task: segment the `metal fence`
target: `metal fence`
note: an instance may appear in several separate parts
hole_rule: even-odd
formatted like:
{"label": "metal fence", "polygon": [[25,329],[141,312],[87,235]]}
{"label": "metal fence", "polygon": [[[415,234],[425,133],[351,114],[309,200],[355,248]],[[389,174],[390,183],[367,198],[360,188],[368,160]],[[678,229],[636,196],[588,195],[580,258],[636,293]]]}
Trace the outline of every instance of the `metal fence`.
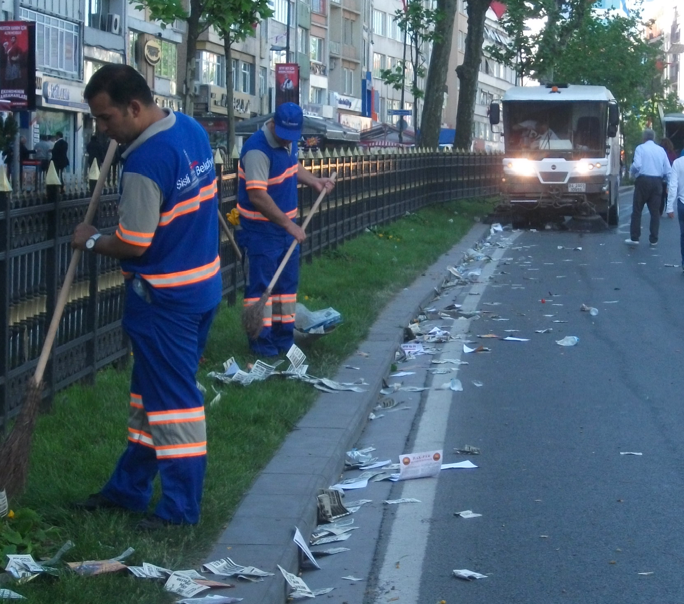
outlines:
{"label": "metal fence", "polygon": [[[18,412],[27,382],[34,372],[60,287],[71,257],[70,239],[74,226],[84,218],[91,182],[74,180],[68,183],[64,192],[55,187],[18,194],[0,194],[0,280],[5,292],[0,309],[0,338],[4,347],[0,359],[0,432],[7,429],[8,421]],[[301,162],[318,177],[337,172],[337,184],[311,221],[301,255],[305,261],[355,236],[371,226],[384,224],[430,204],[457,199],[498,194],[502,173],[500,156],[492,155],[427,152],[361,154],[349,151],[332,157],[304,157]],[[96,372],[107,365],[125,362],[129,355],[128,343],[121,326],[124,292],[118,261],[97,255],[83,254],[45,375],[44,401],[46,407],[56,392],[77,381],[94,379]],[[242,268],[228,240],[222,235],[220,247],[224,298],[233,305],[243,284]],[[100,203],[95,223],[102,232],[112,234],[118,225],[115,169],[109,176]],[[237,182],[235,161],[231,160],[219,178],[221,211],[225,214],[235,207]],[[300,189],[300,218],[304,217],[313,204],[316,193],[305,187]]]}

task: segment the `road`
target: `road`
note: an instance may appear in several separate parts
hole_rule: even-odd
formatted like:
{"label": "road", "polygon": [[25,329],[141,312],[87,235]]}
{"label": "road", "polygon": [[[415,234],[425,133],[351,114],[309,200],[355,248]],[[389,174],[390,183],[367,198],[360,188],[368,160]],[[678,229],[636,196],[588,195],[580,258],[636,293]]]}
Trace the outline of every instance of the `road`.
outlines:
{"label": "road", "polygon": [[[643,244],[632,250],[625,245],[631,204],[629,193],[621,197],[621,226],[610,231],[588,234],[558,231],[503,233],[510,243],[494,252],[495,261],[484,265],[479,284],[447,290],[433,305],[440,309],[453,302],[484,312],[480,320],[438,320],[433,323],[492,351],[464,355],[462,339],[444,345],[440,356],[422,356],[398,367],[415,375],[388,380],[430,388],[422,393],[396,392],[400,410],[375,412],[383,416],[370,422],[357,447],[376,446],[375,456],[396,461],[401,453],[443,449],[445,462],[471,460],[479,467],[471,470],[443,470],[438,477],[394,483],[370,483],[366,489],[347,492],[346,500],[373,499],[353,516],[358,529],[344,544],[350,551],[321,559],[322,571],[305,572],[303,578],[311,588],[336,587],[326,598],[327,602],[432,604],[437,602],[530,604],[562,602],[641,603],[682,603],[680,571],[684,562],[684,517],[681,512],[684,477],[682,468],[684,419],[678,364],[682,361],[684,316],[679,310],[684,277],[679,264],[679,223],[664,219],[658,248]],[[432,375],[432,357],[468,361],[449,374]],[[488,577],[471,583],[452,577],[453,569],[470,569]],[[467,444],[481,448],[481,455],[465,457],[452,451]],[[530,339],[526,343],[476,337],[489,333]],[[462,381],[463,393],[439,389],[454,376]],[[555,342],[568,335],[580,337],[575,347],[561,347]],[[420,503],[382,504],[385,499],[415,497]],[[469,509],[483,516],[466,520],[453,514]],[[597,317],[580,310],[582,303],[599,309]]]}

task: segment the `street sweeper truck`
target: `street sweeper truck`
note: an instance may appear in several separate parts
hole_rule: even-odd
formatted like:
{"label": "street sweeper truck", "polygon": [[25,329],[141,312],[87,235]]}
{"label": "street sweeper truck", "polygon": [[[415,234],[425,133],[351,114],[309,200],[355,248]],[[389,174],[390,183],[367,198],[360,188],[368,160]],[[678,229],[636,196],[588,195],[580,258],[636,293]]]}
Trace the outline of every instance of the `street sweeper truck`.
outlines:
{"label": "street sweeper truck", "polygon": [[611,226],[617,226],[619,218],[618,196],[620,167],[619,122],[619,108],[612,94],[603,86],[549,84],[540,86],[509,88],[499,102],[492,103],[489,113],[490,125],[497,126],[504,138],[505,149],[503,161],[502,210],[511,212],[513,223],[522,226],[532,221],[567,217],[585,217],[600,216]]}

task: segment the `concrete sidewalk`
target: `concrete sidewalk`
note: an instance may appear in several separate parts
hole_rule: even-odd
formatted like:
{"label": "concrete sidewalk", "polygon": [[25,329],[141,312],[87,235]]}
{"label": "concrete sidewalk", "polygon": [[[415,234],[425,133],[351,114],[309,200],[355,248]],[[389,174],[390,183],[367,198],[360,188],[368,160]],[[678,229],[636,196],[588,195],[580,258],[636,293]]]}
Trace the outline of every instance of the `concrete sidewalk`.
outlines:
{"label": "concrete sidewalk", "polygon": [[[363,377],[369,384],[366,393],[321,394],[309,412],[303,417],[244,497],[228,527],[220,537],[206,562],[228,557],[238,564],[253,566],[276,574],[258,583],[235,581],[236,587],[222,594],[244,598],[246,603],[283,604],[286,600],[289,588],[276,565],[296,574],[299,569],[297,546],[292,542],[295,525],[307,539],[316,524],[316,497],[319,489],[328,487],[336,482],[344,467],[345,452],[353,448],[366,424],[369,413],[377,403],[379,391],[394,359],[394,352],[403,341],[404,328],[420,309],[430,301],[446,275],[446,266],[459,264],[464,251],[485,237],[489,231],[489,225],[477,224],[455,247],[445,254],[408,288],[399,293],[382,312],[359,349],[369,354],[367,358],[353,356],[346,360],[333,380],[351,382]],[[346,364],[361,367],[361,372],[343,368]]]}

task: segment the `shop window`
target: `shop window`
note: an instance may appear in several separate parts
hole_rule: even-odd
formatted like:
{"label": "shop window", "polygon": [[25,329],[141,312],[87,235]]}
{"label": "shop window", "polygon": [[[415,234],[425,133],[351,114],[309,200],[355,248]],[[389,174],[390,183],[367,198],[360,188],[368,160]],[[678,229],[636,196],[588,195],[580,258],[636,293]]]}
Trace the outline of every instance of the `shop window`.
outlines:
{"label": "shop window", "polygon": [[80,28],[78,24],[23,8],[20,11],[21,18],[26,21],[34,21],[36,25],[36,70],[56,70],[75,77],[80,76],[80,70],[82,62],[81,57]]}

